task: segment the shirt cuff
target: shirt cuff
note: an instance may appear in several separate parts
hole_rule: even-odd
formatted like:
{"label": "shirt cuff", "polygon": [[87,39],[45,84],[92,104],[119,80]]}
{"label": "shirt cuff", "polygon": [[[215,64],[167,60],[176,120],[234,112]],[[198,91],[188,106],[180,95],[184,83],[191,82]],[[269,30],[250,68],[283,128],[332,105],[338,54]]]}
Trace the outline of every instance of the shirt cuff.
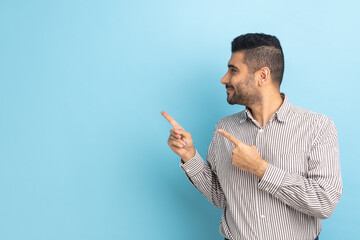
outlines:
{"label": "shirt cuff", "polygon": [[258,184],[259,189],[265,190],[271,194],[275,194],[279,187],[280,187],[283,180],[285,176],[286,172],[283,170],[270,164],[269,164],[266,170],[264,175]]}
{"label": "shirt cuff", "polygon": [[206,163],[203,160],[199,154],[197,150],[196,151],[195,156],[189,160],[185,163],[180,162],[180,166],[184,171],[188,177],[191,177],[201,172],[204,167]]}

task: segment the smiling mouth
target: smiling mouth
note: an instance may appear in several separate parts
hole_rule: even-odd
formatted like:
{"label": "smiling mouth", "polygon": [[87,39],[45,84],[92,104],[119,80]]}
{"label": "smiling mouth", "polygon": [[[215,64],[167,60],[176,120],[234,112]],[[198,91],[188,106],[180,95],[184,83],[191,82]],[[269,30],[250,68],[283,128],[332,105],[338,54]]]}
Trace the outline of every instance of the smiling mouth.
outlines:
{"label": "smiling mouth", "polygon": [[226,85],[226,89],[227,91],[226,92],[228,93],[234,91],[234,87],[230,86],[231,85]]}

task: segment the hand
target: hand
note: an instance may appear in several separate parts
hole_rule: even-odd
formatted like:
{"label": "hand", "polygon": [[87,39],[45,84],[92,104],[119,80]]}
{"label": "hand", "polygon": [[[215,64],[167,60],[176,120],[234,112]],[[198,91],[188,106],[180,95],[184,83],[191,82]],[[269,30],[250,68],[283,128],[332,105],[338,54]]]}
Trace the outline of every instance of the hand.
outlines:
{"label": "hand", "polygon": [[237,167],[245,171],[251,172],[257,176],[261,179],[263,176],[269,163],[262,159],[256,147],[248,145],[239,140],[233,136],[229,133],[219,128],[218,132],[231,141],[235,146],[232,151],[232,164]]}
{"label": "hand", "polygon": [[192,138],[190,133],[185,131],[173,118],[164,111],[160,112],[169,122],[169,123],[175,128],[170,130],[170,135],[168,139],[168,144],[171,149],[178,155],[179,155],[184,162],[186,162],[195,156],[196,151],[193,145],[193,143]]}

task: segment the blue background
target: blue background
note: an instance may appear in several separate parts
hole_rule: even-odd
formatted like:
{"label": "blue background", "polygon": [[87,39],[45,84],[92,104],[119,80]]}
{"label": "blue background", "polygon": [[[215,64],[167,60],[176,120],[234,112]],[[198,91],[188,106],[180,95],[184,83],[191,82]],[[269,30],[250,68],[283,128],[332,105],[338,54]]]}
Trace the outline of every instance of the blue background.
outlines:
{"label": "blue background", "polygon": [[170,126],[160,113],[164,109],[193,135],[196,148],[205,157],[216,121],[226,116],[242,110],[242,106],[227,105],[225,89],[220,80],[227,70],[227,62],[231,56],[230,45],[233,38],[246,32],[262,32],[276,35],[280,39],[285,55],[285,73],[281,90],[285,92],[293,104],[324,114],[333,119],[338,130],[344,190],[341,200],[332,216],[323,222],[322,239],[355,239],[360,236],[358,226],[360,207],[358,203],[360,182],[358,175],[359,98],[359,5],[354,1],[158,1],[99,1],[32,1],[0,0],[0,239],[137,239],[199,239],[220,240],[219,227],[221,212],[210,204],[190,183],[179,166],[179,158],[166,146]]}

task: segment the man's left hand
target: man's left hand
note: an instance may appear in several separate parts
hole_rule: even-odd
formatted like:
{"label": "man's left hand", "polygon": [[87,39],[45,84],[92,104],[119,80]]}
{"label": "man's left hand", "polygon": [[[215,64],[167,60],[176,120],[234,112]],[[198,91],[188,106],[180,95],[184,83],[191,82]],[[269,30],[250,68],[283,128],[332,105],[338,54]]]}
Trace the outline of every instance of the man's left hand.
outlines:
{"label": "man's left hand", "polygon": [[263,176],[269,164],[263,159],[261,157],[256,147],[257,146],[251,146],[244,143],[227,132],[219,128],[218,132],[231,141],[235,146],[232,151],[232,164],[237,167],[245,171],[251,172],[257,176],[261,179]]}

